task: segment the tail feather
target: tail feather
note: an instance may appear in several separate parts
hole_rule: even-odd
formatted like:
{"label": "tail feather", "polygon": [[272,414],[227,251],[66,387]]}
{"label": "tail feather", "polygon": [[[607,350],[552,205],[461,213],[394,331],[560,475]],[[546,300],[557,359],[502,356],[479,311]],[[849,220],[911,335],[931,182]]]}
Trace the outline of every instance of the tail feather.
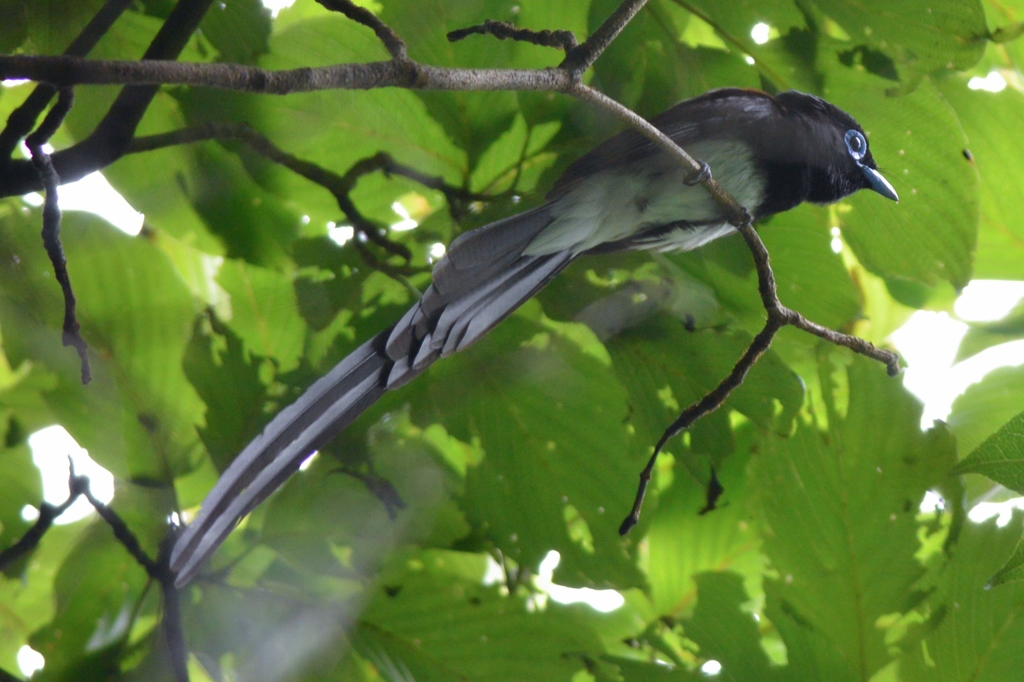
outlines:
{"label": "tail feather", "polygon": [[377,376],[370,376],[352,390],[346,398],[328,409],[288,446],[280,451],[270,463],[260,471],[253,481],[233,498],[225,509],[208,524],[191,549],[191,555],[182,561],[180,566],[171,565],[177,575],[176,582],[179,586],[187,583],[205,561],[234,528],[237,522],[263,501],[297,470],[302,461],[313,451],[324,444],[324,434],[335,435],[384,394],[387,389],[381,386]]}
{"label": "tail feather", "polygon": [[[366,384],[376,385],[387,358],[375,349],[385,337],[386,332],[360,346],[274,418],[228,467],[208,494],[199,513],[175,543],[170,564],[179,584],[184,584],[243,516],[265,498],[317,448],[323,444],[324,436],[332,437],[373,402],[365,403]],[[271,470],[288,470],[278,483],[264,475]],[[246,500],[244,508],[238,505],[241,498]]]}
{"label": "tail feather", "polygon": [[240,520],[281,485],[314,450],[325,445],[387,391],[407,383],[437,359],[469,346],[514,311],[574,259],[573,252],[525,256],[521,252],[551,220],[548,207],[541,207],[459,236],[434,271],[434,283],[393,328],[384,331],[355,350],[273,419],[224,472],[203,503],[201,511],[174,544],[170,564],[179,587],[189,581]]}
{"label": "tail feather", "polygon": [[540,290],[572,261],[573,255],[567,251],[561,253],[540,257],[507,288],[499,291],[497,295],[465,317],[465,330],[453,348],[445,347],[442,357],[466,348],[491,330],[514,310]]}

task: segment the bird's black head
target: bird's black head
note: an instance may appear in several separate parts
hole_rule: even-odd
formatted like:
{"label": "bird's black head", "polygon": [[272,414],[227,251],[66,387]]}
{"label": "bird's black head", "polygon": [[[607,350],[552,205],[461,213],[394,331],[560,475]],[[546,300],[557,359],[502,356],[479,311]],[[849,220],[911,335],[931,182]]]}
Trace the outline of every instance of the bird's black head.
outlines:
{"label": "bird's black head", "polygon": [[892,186],[879,172],[870,150],[864,130],[849,114],[819,97],[789,90],[776,96],[776,100],[783,111],[788,131],[780,137],[800,151],[800,156],[806,163],[807,193],[803,200],[821,204],[833,203],[861,189],[870,189],[896,202],[899,198]]}

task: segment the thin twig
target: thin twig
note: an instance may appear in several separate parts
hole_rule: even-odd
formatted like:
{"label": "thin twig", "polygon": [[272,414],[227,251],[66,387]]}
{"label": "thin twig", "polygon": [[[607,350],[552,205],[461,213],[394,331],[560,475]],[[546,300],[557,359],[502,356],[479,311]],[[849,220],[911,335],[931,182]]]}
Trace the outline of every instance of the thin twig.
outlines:
{"label": "thin twig", "polygon": [[178,528],[173,525],[161,544],[157,559],[158,571],[158,579],[163,597],[163,618],[161,623],[171,659],[172,669],[176,682],[188,682],[189,678],[187,666],[188,654],[185,642],[178,590],[175,586],[175,577],[169,568],[171,552],[178,533]]}
{"label": "thin twig", "polygon": [[770,79],[775,87],[781,90],[790,88],[787,81],[755,55],[750,54],[746,45],[716,22],[714,18],[684,0],[671,0],[677,5],[706,23],[726,42],[731,44],[743,54],[753,59],[755,67]]}
{"label": "thin twig", "polygon": [[101,517],[111,528],[115,537],[136,561],[139,565],[143,567],[151,578],[160,580],[160,569],[159,564],[147,555],[136,537],[121,518],[109,507],[94,496],[86,484],[82,489],[82,493]]}
{"label": "thin twig", "polygon": [[[223,123],[212,123],[158,135],[135,138],[129,148],[129,153],[148,151],[178,144],[211,140],[239,140],[264,157],[287,168],[324,188],[332,194],[356,232],[392,254],[411,261],[411,252],[404,245],[391,241],[382,232],[382,227],[362,214],[351,200],[350,193],[362,176],[377,171],[407,177],[425,186],[443,192],[451,208],[462,201],[480,200],[488,198],[448,184],[442,178],[430,176],[398,163],[389,154],[381,153],[357,162],[342,176],[311,162],[300,159],[280,149],[264,136],[245,124]],[[415,268],[403,268],[387,274],[411,275],[423,271]],[[392,266],[384,267],[377,259],[367,263],[384,271]]]}
{"label": "thin twig", "polygon": [[399,511],[404,510],[407,506],[395,488],[387,479],[380,476],[375,472],[371,463],[367,462],[368,472],[363,472],[352,466],[344,465],[335,471],[349,476],[363,483],[368,492],[378,499],[385,508],[390,520],[394,521],[397,517]]}
{"label": "thin twig", "polygon": [[46,502],[41,503],[39,507],[39,515],[32,527],[15,543],[0,552],[0,571],[6,570],[9,565],[19,558],[35,549],[56,518],[60,516],[77,500],[81,493],[82,486],[87,484],[87,479],[75,476],[72,470],[69,480],[69,497],[62,503],[56,506]]}
{"label": "thin twig", "polygon": [[483,24],[476,25],[452,31],[447,34],[447,39],[451,42],[456,42],[475,34],[493,36],[501,40],[509,39],[562,50],[568,53],[579,45],[572,31],[564,30],[546,30],[536,31],[519,28],[509,22],[486,20]]}
{"label": "thin twig", "polygon": [[63,346],[73,346],[80,357],[80,372],[82,384],[87,384],[92,380],[87,345],[81,335],[76,313],[76,300],[67,268],[67,261],[60,238],[61,212],[58,202],[58,188],[60,179],[53,166],[50,155],[43,151],[43,145],[59,127],[73,104],[74,94],[72,88],[63,88],[58,99],[37,130],[26,138],[26,144],[31,154],[31,158],[45,189],[45,196],[43,208],[43,226],[41,234],[44,246],[52,265],[57,280],[61,287],[64,300],[64,313],[62,339]]}
{"label": "thin twig", "polygon": [[755,338],[728,376],[713,390],[695,403],[684,409],[680,415],[664,432],[647,464],[640,474],[640,480],[632,509],[620,526],[619,533],[624,536],[637,523],[656,459],[669,440],[694,424],[697,420],[719,408],[733,391],[741,385],[752,366],[769,348],[778,331],[789,324],[836,344],[844,346],[885,364],[890,376],[896,376],[901,369],[897,353],[879,348],[862,339],[831,330],[812,322],[782,304],[779,298],[768,252],[749,219],[736,226],[752,253],[759,281],[759,292],[768,317],[764,328]]}
{"label": "thin twig", "polygon": [[328,10],[341,13],[349,19],[372,29],[394,59],[405,59],[407,55],[407,48],[405,43],[392,29],[366,8],[358,6],[348,0],[315,0],[319,4]]}
{"label": "thin twig", "polygon": [[773,338],[782,324],[778,321],[770,318],[764,329],[758,334],[730,373],[718,386],[695,403],[686,408],[674,422],[663,433],[646,465],[640,474],[640,480],[632,509],[620,526],[619,531],[620,535],[624,535],[638,523],[647,488],[651,479],[654,466],[660,453],[669,440],[694,424],[697,420],[719,408],[725,401],[733,390],[742,384],[747,374],[756,362],[770,346]]}
{"label": "thin twig", "polygon": [[564,69],[580,76],[590,67],[640,10],[646,4],[646,0],[624,0],[616,9],[588,39],[578,47],[570,52],[559,68]]}

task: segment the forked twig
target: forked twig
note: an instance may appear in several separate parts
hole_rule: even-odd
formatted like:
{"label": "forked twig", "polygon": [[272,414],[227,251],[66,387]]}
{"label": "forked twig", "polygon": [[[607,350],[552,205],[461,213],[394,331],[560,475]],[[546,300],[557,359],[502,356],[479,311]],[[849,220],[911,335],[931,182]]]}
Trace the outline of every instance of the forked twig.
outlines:
{"label": "forked twig", "polygon": [[76,313],[76,300],[67,268],[67,261],[60,238],[61,220],[62,216],[58,201],[58,187],[61,181],[54,168],[49,154],[43,150],[43,146],[56,131],[73,105],[74,95],[72,88],[62,88],[57,101],[38,128],[26,138],[25,142],[45,190],[43,210],[43,226],[41,234],[44,246],[52,265],[57,280],[61,287],[64,300],[64,314],[62,338],[63,345],[75,347],[80,359],[82,384],[87,384],[92,380],[87,346],[80,334],[80,326]]}

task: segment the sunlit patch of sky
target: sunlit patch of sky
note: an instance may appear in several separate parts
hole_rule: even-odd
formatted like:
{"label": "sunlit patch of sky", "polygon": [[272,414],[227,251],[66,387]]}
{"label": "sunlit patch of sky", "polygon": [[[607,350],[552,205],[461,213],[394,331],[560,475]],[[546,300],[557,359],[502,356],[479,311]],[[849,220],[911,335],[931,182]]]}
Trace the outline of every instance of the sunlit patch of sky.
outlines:
{"label": "sunlit patch of sky", "polygon": [[1007,83],[1004,77],[997,71],[992,71],[983,77],[974,76],[968,82],[968,87],[973,90],[983,90],[989,92],[996,93],[1000,92],[1007,87]]}
{"label": "sunlit patch of sky", "polygon": [[[585,603],[595,610],[604,613],[615,611],[625,603],[624,597],[616,590],[597,590],[590,588],[572,588],[554,583],[553,578],[554,572],[560,562],[560,552],[551,549],[540,562],[533,580],[534,593],[526,605],[532,610],[544,610],[548,599],[562,604]],[[499,585],[505,583],[505,574],[503,568],[488,555],[487,571],[481,581],[486,585]]]}
{"label": "sunlit patch of sky", "polygon": [[769,41],[771,28],[767,23],[760,22],[753,27],[750,34],[753,41],[757,44],[764,44]]}
{"label": "sunlit patch of sky", "polygon": [[[89,477],[91,493],[102,502],[109,503],[114,497],[114,481],[111,473],[96,463],[62,426],[50,426],[34,433],[29,437],[28,442],[32,450],[34,462],[42,474],[43,500],[56,506],[66,501],[69,495],[69,458],[73,462],[75,474]],[[58,524],[72,523],[87,516],[94,511],[90,503],[82,496],[54,522]],[[38,510],[33,514],[32,508],[22,509],[22,516],[28,521],[38,514]]]}
{"label": "sunlit patch of sky", "polygon": [[418,226],[418,222],[412,218],[409,212],[400,202],[397,201],[392,204],[392,210],[402,219],[391,225],[390,229],[394,231],[406,231],[414,229]]}
{"label": "sunlit patch of sky", "polygon": [[291,6],[295,0],[263,0],[263,5],[270,10],[275,17],[280,10]]}
{"label": "sunlit patch of sky", "polygon": [[953,308],[959,320],[944,312],[918,311],[898,330],[891,335],[892,342],[904,357],[907,367],[904,373],[904,385],[925,403],[921,426],[926,429],[937,419],[947,419],[954,400],[968,387],[996,368],[1024,364],[1024,341],[1016,341],[991,347],[959,363],[954,363],[959,344],[969,328],[962,320],[981,322],[1002,319],[1024,295],[1024,282],[1012,281],[980,280],[972,282],[965,288]]}
{"label": "sunlit patch of sky", "polygon": [[19,649],[16,656],[17,663],[22,673],[26,678],[31,676],[39,670],[43,669],[45,662],[43,655],[26,644]]}
{"label": "sunlit patch of sky", "polygon": [[716,660],[712,659],[705,662],[700,668],[701,672],[708,676],[716,676],[720,674],[722,669],[721,663]]}

